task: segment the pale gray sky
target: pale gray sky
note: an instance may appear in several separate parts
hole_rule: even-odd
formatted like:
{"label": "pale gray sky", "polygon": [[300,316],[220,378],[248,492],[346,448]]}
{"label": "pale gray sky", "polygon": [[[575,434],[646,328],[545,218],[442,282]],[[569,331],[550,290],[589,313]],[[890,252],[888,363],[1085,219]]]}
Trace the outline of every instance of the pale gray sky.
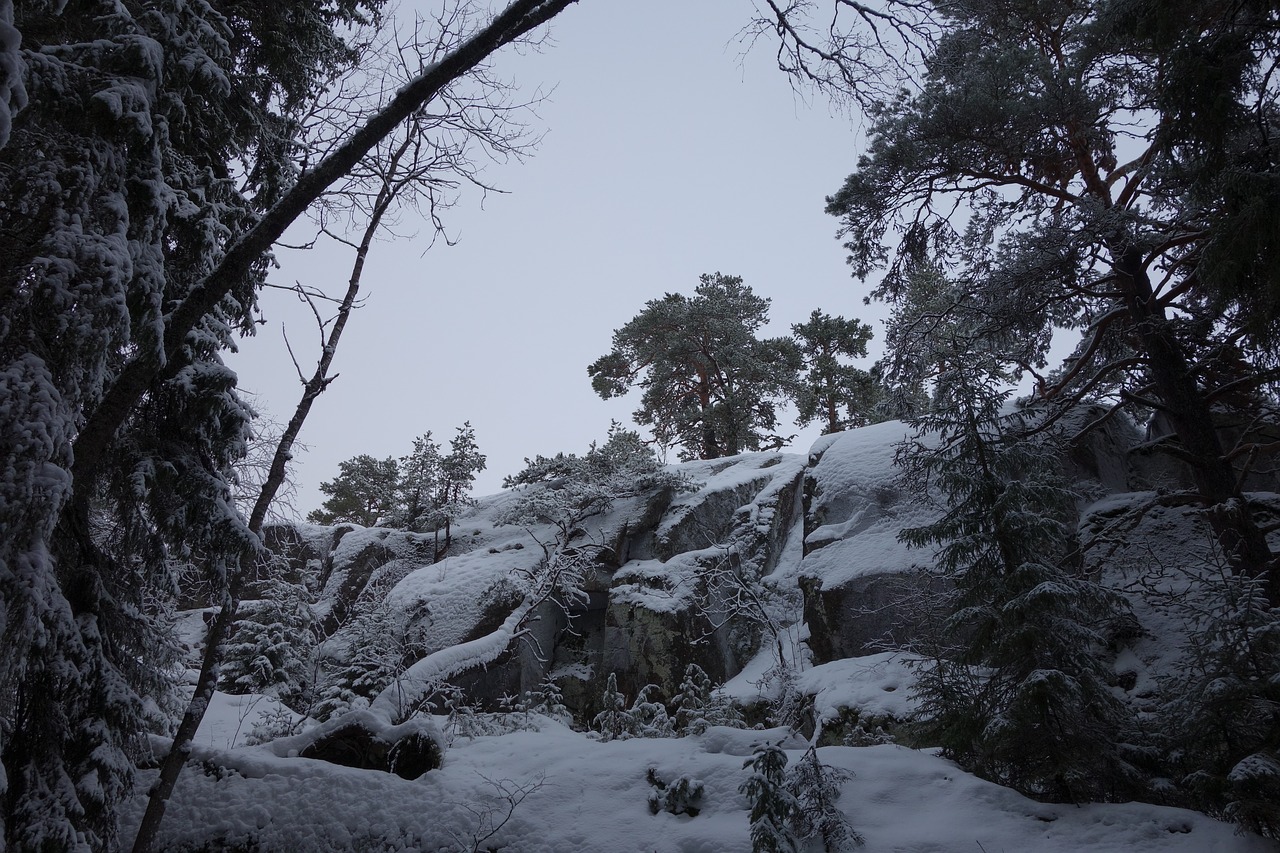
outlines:
{"label": "pale gray sky", "polygon": [[[497,69],[527,92],[555,87],[538,111],[546,135],[531,160],[492,167],[485,177],[509,193],[489,196],[481,209],[476,192],[446,216],[457,246],[404,239],[375,245],[364,278],[365,307],[353,314],[334,361],[339,377],[312,410],[294,472],[302,514],[322,503],[318,484],[335,476],[339,462],[360,453],[401,456],[428,429],[445,444],[462,422],[470,419],[489,464],[478,480],[476,494],[490,494],[532,454],[583,451],[617,419],[629,424],[635,399],[603,401],[592,392],[585,367],[610,349],[612,332],[665,291],[691,293],[703,272],[734,274],[772,302],[770,334],[783,334],[815,308],[870,320],[861,286],[849,276],[824,200],[853,168],[859,148],[857,118],[835,114],[824,101],[795,96],[764,42],[744,58],[736,35],[751,16],[751,0],[581,0],[552,23],[553,41],[539,53],[505,53]],[[294,348],[309,374],[317,351],[315,326],[284,294],[269,292],[262,303],[269,323],[231,362],[269,415],[284,421],[295,404],[301,386],[281,342],[280,323],[287,323]],[[340,295],[351,266],[346,252],[282,252],[275,281],[303,281]],[[810,428],[791,449],[804,452],[817,433]]]}

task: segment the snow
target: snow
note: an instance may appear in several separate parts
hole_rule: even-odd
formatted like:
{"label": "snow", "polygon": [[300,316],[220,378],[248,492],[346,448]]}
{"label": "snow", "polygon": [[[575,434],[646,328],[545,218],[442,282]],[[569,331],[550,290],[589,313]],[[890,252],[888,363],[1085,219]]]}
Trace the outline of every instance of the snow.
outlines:
{"label": "snow", "polygon": [[[340,767],[313,760],[280,757],[261,746],[222,752],[198,746],[193,756],[205,769],[189,768],[180,779],[169,809],[174,818],[162,828],[161,848],[176,851],[210,843],[215,846],[256,841],[262,851],[308,850],[459,851],[500,822],[516,799],[509,820],[481,845],[515,853],[562,853],[566,851],[713,853],[750,850],[747,802],[737,789],[748,778],[742,764],[757,742],[782,740],[791,763],[800,758],[802,742],[780,730],[756,731],[713,728],[700,737],[599,742],[542,719],[537,730],[457,742],[446,754],[443,767],[410,782],[388,773]],[[969,774],[927,752],[885,745],[869,747],[826,747],[817,752],[823,763],[853,772],[838,804],[866,840],[866,853],[978,851],[1161,853],[1259,853],[1275,849],[1261,838],[1236,836],[1232,827],[1191,811],[1141,804],[1073,806],[1041,804]],[[702,781],[705,790],[698,817],[648,811],[649,768],[665,782],[684,774]],[[143,808],[141,795],[128,805],[124,829],[127,839]],[[140,778],[140,792],[150,783],[149,771]]]}
{"label": "snow", "polygon": [[865,716],[890,716],[900,720],[908,717],[916,708],[910,694],[916,679],[910,667],[911,657],[901,652],[893,651],[867,656],[837,660],[800,672],[796,687],[814,698],[816,715],[825,722],[836,719],[843,708],[857,709]]}
{"label": "snow", "polygon": [[256,725],[273,715],[285,715],[292,723],[299,723],[305,718],[289,709],[273,697],[255,694],[233,695],[215,691],[210,701],[194,740],[195,745],[220,750],[243,746]]}
{"label": "snow", "polygon": [[822,579],[824,587],[835,587],[865,574],[909,572],[929,561],[929,553],[910,549],[897,538],[903,528],[929,524],[940,514],[937,508],[914,501],[905,493],[894,459],[898,447],[908,435],[908,428],[901,421],[891,421],[819,438],[810,451],[810,460],[816,460],[809,472],[814,493],[811,516],[825,521],[804,539],[811,553],[803,560],[802,575]]}
{"label": "snow", "polygon": [[515,609],[497,629],[480,638],[441,649],[416,662],[379,694],[370,705],[371,712],[387,720],[400,720],[424,698],[452,676],[493,662],[511,645],[535,602],[526,600]]}
{"label": "snow", "polygon": [[[451,851],[494,848],[513,853],[568,851],[717,853],[750,850],[745,761],[760,743],[780,743],[794,763],[808,744],[787,729],[749,730],[718,727],[688,738],[600,740],[532,714],[534,730],[453,740],[441,767],[415,780],[295,757],[319,733],[358,718],[343,716],[298,736],[255,747],[242,746],[252,723],[274,709],[273,699],[216,695],[170,806],[160,847],[176,851],[240,844],[264,851]],[[1196,812],[1140,803],[1075,806],[1039,803],[969,774],[928,750],[883,745],[820,748],[820,760],[851,773],[839,804],[872,853],[949,853],[953,851],[1112,851],[1128,853],[1261,853],[1275,846]],[[394,610],[423,614],[427,653],[358,717],[382,733],[440,679],[497,659],[522,632],[530,602],[513,606],[495,629],[471,641],[494,583],[534,571],[550,531],[494,524],[515,499],[508,493],[484,499],[454,530],[472,549],[429,566],[385,529],[355,530],[342,539],[339,556],[348,559],[376,541],[396,552],[406,573],[388,596]],[[892,462],[907,427],[893,422],[820,438],[809,455],[813,516],[822,522],[802,541],[799,514],[767,581],[787,598],[802,575],[832,587],[868,573],[907,572],[930,557],[897,541],[901,528],[931,522],[938,510],[907,495]],[[755,658],[722,689],[745,704],[778,692],[778,655],[795,667],[794,689],[811,698],[819,724],[835,723],[852,711],[873,725],[878,717],[907,718],[914,711],[912,658],[899,651],[811,665],[798,606],[777,612],[780,650],[769,633]],[[1204,547],[1205,533],[1184,507],[1155,507],[1141,520],[1133,551],[1114,560],[1128,572],[1118,583],[1145,578],[1156,603],[1138,610],[1143,624],[1155,632],[1117,655],[1116,670],[1137,673],[1136,696],[1153,688],[1188,628],[1163,602],[1196,590],[1197,579],[1140,564],[1141,541],[1157,537],[1189,555]],[[802,472],[802,458],[775,453],[681,465],[699,487],[676,498],[658,533],[691,539],[678,525],[695,512],[730,513],[734,536],[769,527],[781,490]],[[698,572],[730,552],[732,537],[671,556],[631,560],[613,575],[613,601],[663,610],[679,606]],[[697,817],[649,812],[649,771],[668,784],[683,775],[700,781],[705,790]],[[643,509],[644,501],[627,500],[585,525],[590,542],[608,542]],[[1096,528],[1157,497],[1153,492],[1109,497],[1085,510],[1081,524]],[[140,794],[123,814],[126,839],[143,807]],[[445,726],[444,718],[413,718],[406,726]],[[190,643],[198,634],[194,620],[183,636]],[[1258,764],[1245,761],[1235,771],[1247,775]],[[138,792],[149,785],[150,771],[140,774]]]}
{"label": "snow", "polygon": [[14,11],[11,0],[0,0],[0,81],[4,81],[0,86],[0,149],[6,145],[11,133],[13,116],[26,105],[26,92],[22,80],[22,66],[20,50],[20,34],[13,24]]}

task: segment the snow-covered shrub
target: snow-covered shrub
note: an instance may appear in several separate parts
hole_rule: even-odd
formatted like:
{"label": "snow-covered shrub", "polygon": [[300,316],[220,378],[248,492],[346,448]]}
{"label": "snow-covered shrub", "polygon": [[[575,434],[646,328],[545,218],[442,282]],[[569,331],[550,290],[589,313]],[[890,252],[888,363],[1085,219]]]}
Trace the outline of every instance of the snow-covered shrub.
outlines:
{"label": "snow-covered shrub", "polygon": [[655,685],[649,684],[640,690],[631,708],[627,713],[630,719],[630,728],[634,736],[652,738],[671,737],[675,735],[674,724],[669,715],[665,704],[653,697],[660,689]]}
{"label": "snow-covered shrub", "polygon": [[850,850],[860,845],[863,840],[846,817],[835,805],[841,794],[841,784],[849,780],[850,773],[822,764],[818,759],[816,749],[812,746],[801,759],[786,770],[785,786],[794,798],[798,806],[793,826],[798,840],[820,842],[827,853]]}
{"label": "snow-covered shrub", "polygon": [[289,736],[297,733],[303,720],[298,718],[288,707],[278,706],[261,715],[253,724],[243,742],[247,745],[255,745],[267,743],[278,738]]}
{"label": "snow-covered shrub", "polygon": [[788,662],[779,662],[765,672],[758,685],[763,695],[771,696],[768,706],[768,718],[770,725],[800,729],[808,722],[812,712],[812,698],[799,689],[797,672]]}
{"label": "snow-covered shrub", "polygon": [[700,803],[704,792],[704,786],[701,781],[686,775],[681,775],[670,783],[664,782],[657,774],[657,769],[651,766],[646,772],[646,780],[654,789],[648,793],[648,801],[650,812],[656,815],[662,810],[674,815],[686,814],[695,818],[701,811]]}

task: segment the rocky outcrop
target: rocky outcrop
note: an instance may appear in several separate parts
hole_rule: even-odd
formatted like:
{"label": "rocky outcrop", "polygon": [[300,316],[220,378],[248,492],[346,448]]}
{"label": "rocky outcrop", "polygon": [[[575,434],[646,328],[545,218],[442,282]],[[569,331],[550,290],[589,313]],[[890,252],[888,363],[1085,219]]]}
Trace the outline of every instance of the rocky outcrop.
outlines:
{"label": "rocky outcrop", "polygon": [[444,753],[444,737],[433,722],[419,718],[394,727],[366,712],[351,713],[299,735],[278,739],[268,746],[278,755],[318,760],[349,767],[393,773],[405,779],[415,779],[427,772],[441,766]]}
{"label": "rocky outcrop", "polygon": [[[734,677],[760,647],[760,614],[744,613],[741,592],[778,570],[788,549],[800,552],[804,458],[766,452],[684,465],[693,487],[681,492],[668,488],[620,502],[577,532],[574,547],[592,555],[594,566],[584,581],[584,597],[568,601],[547,600],[528,613],[506,650],[494,655],[491,643],[482,664],[450,675],[450,681],[480,703],[496,705],[501,697],[536,689],[548,675],[557,681],[570,708],[589,719],[608,675],[616,672],[621,689],[632,697],[647,684],[657,684],[668,696],[675,692],[688,663],[697,663],[718,682]],[[390,609],[400,617],[395,626],[419,660],[465,644],[474,645],[495,637],[522,603],[520,580],[538,571],[550,532],[492,524],[512,495],[508,493],[483,500],[457,527],[470,533],[447,559],[432,563],[432,538],[385,529],[300,527],[295,537],[277,536],[290,562],[311,567],[318,587],[324,633],[333,638],[327,647],[337,654],[344,650],[343,629],[366,590],[384,589]]]}
{"label": "rocky outcrop", "polygon": [[[384,529],[299,527],[268,532],[293,574],[310,572],[319,591],[321,624],[339,648],[344,625],[362,595],[385,594],[412,662],[464,644],[487,643],[482,663],[450,674],[453,683],[484,704],[534,689],[547,677],[556,679],[570,707],[589,719],[607,676],[616,672],[621,690],[632,697],[647,684],[657,684],[669,697],[692,662],[722,683],[738,674],[759,650],[763,633],[802,616],[811,655],[817,664],[865,655],[909,641],[923,626],[929,597],[944,588],[922,571],[934,562],[930,549],[910,549],[898,539],[902,530],[929,524],[944,510],[939,503],[908,488],[893,462],[908,427],[892,421],[820,439],[808,458],[766,452],[685,464],[681,471],[696,485],[682,492],[669,488],[622,501],[575,532],[572,545],[595,559],[580,598],[540,602],[495,646],[494,640],[523,602],[523,581],[538,571],[552,532],[493,523],[515,497],[510,492],[487,498],[456,525],[453,554],[435,563],[432,537]],[[1082,511],[1104,497],[1157,483],[1166,488],[1184,482],[1177,466],[1153,456],[1142,432],[1121,417],[1105,418],[1099,408],[1062,421],[1068,433],[1101,422],[1052,463],[1079,493]]]}

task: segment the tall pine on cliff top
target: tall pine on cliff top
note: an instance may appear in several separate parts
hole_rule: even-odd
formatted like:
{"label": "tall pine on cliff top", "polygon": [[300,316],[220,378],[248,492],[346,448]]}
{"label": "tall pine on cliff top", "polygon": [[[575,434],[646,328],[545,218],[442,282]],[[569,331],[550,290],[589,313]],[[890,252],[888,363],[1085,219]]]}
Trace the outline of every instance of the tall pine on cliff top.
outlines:
{"label": "tall pine on cliff top", "polygon": [[801,360],[794,342],[788,338],[758,339],[756,335],[768,320],[769,299],[756,295],[738,276],[703,274],[692,298],[674,292],[649,302],[637,316],[614,332],[612,350],[588,366],[593,389],[604,399],[625,395],[633,385],[645,390],[634,416],[637,423],[652,426],[655,437],[666,446],[679,446],[681,459],[709,459],[784,445],[786,439],[773,433],[777,426],[776,405],[790,393]]}

